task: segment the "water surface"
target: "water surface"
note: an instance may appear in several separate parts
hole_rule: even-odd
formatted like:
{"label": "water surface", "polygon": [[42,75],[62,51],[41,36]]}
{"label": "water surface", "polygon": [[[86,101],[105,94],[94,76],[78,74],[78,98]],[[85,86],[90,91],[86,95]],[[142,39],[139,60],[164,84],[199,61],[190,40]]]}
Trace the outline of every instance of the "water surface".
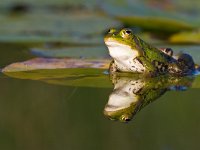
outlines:
{"label": "water surface", "polygon": [[[107,103],[109,95],[113,91],[112,87],[103,88],[67,86],[52,84],[35,80],[25,80],[10,78],[4,75],[0,75],[1,84],[0,113],[0,149],[7,150],[33,150],[37,149],[46,150],[58,150],[67,149],[84,150],[103,149],[108,150],[112,149],[119,150],[123,149],[152,150],[158,149],[161,150],[187,150],[189,149],[196,150],[200,149],[199,141],[200,135],[200,99],[199,101],[200,93],[198,88],[191,88],[186,91],[169,91],[137,113],[130,123],[122,123],[118,121],[112,121],[106,118],[103,113],[104,108]],[[24,46],[10,45],[2,45],[0,50],[1,54],[0,66],[2,67],[12,62],[26,60],[33,57]]]}

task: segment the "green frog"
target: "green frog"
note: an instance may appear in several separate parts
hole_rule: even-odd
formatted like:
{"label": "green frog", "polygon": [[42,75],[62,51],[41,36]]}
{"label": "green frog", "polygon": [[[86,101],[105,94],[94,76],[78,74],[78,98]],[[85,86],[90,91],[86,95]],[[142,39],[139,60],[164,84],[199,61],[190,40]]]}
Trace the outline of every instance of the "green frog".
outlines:
{"label": "green frog", "polygon": [[181,76],[187,75],[191,75],[195,70],[195,66],[194,62],[192,58],[189,54],[181,53],[177,56],[173,56],[173,50],[169,48],[163,49],[159,49],[150,45],[144,41],[134,34],[132,30],[127,28],[121,29],[123,30],[110,29],[108,33],[105,37],[104,40],[108,48],[110,56],[114,59],[110,64],[109,70],[111,74],[115,72],[123,72],[142,73],[147,75],[154,76],[161,74],[169,74]]}

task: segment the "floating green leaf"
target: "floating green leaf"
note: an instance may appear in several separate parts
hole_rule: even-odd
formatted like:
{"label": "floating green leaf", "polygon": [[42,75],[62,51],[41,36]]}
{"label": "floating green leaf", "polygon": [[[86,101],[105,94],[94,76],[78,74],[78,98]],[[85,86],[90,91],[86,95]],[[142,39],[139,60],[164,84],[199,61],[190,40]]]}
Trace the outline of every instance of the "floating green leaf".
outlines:
{"label": "floating green leaf", "polygon": [[98,2],[91,0],[75,0],[77,1],[71,0],[58,0],[54,1],[44,0],[1,0],[1,5],[5,7],[6,5],[7,7],[11,5],[12,6],[14,4],[25,4],[29,6],[37,7],[46,6],[63,6],[61,7],[68,6],[77,6],[81,5],[86,6],[93,6]]}
{"label": "floating green leaf", "polygon": [[23,42],[25,41],[30,42],[56,42],[77,43],[92,44],[103,43],[103,39],[102,34],[106,29],[114,26],[118,26],[121,24],[114,20],[95,12],[84,12],[86,11],[81,12],[59,13],[48,12],[44,11],[37,11],[39,12],[26,13],[19,15],[0,15],[1,26],[0,27],[0,41]]}
{"label": "floating green leaf", "polygon": [[115,18],[121,21],[128,26],[137,26],[147,30],[162,31],[168,32],[171,33],[180,31],[185,30],[191,30],[195,28],[189,24],[179,20],[180,21],[173,19],[160,17],[146,16],[116,16]]}
{"label": "floating green leaf", "polygon": [[79,47],[73,47],[57,48],[58,49],[51,48],[45,49],[33,48],[31,49],[31,53],[37,56],[44,57],[62,58],[65,57],[82,58],[104,58],[110,56],[108,55],[108,51],[105,47],[101,46],[97,47],[98,46],[81,46],[83,47],[77,46]]}
{"label": "floating green leaf", "polygon": [[105,60],[101,59],[97,60],[87,59],[77,59],[67,58],[63,59],[49,58],[35,58],[30,60],[22,62],[14,63],[5,67],[2,71],[5,72],[9,72],[28,71],[32,70],[49,69],[63,69],[82,68],[90,68],[103,69],[107,69],[109,65],[109,60]]}
{"label": "floating green leaf", "polygon": [[[155,1],[154,0],[155,4],[151,1],[136,1],[122,1],[125,2],[119,5],[116,1],[112,0],[111,0],[102,6],[103,10],[112,16],[118,19],[128,26],[136,26],[140,27],[144,29],[158,31],[163,31],[168,33],[172,33],[184,30],[191,30],[199,26],[200,21],[197,16],[200,16],[199,10],[198,8],[194,9],[196,10],[195,15],[190,13],[191,10],[184,11],[185,6],[184,8],[181,3],[185,3],[183,1],[179,2],[175,1],[169,1],[171,2],[166,1],[158,2],[160,1]],[[193,7],[196,7],[191,3],[189,4]]]}
{"label": "floating green leaf", "polygon": [[49,83],[62,85],[73,86],[77,86],[98,87],[109,87],[112,85],[109,81],[108,76],[104,73],[107,69],[109,64],[109,60],[92,60],[70,59],[58,59],[37,58],[23,62],[15,63],[10,65],[6,67],[2,70],[4,74],[11,77],[23,79],[40,80]]}
{"label": "floating green leaf", "polygon": [[191,32],[187,31],[184,31],[173,35],[169,38],[169,42],[173,43],[177,43],[182,44],[180,43],[184,44],[186,43],[195,44],[200,44],[200,32],[198,31],[189,31]]}

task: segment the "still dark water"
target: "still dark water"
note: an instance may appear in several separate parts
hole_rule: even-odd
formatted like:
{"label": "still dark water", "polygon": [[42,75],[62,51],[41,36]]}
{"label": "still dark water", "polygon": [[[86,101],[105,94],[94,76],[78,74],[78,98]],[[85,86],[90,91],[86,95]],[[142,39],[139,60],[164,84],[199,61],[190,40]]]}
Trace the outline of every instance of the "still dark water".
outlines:
{"label": "still dark water", "polygon": [[[155,101],[144,108],[128,123],[123,123],[116,121],[112,121],[106,118],[103,113],[104,108],[107,103],[109,95],[113,89],[111,88],[90,88],[55,85],[39,81],[25,80],[16,79],[1,75],[0,80],[1,85],[0,89],[1,93],[0,100],[0,149],[5,150],[61,150],[65,149],[70,150],[119,150],[123,149],[130,150],[136,149],[141,150],[196,150],[200,149],[200,145],[199,141],[200,135],[200,93],[198,88],[192,88],[185,91],[169,91]],[[1,48],[0,63],[2,67],[14,61],[25,60],[32,57],[27,52],[24,47],[19,46],[18,51],[12,50],[12,46],[4,44]]]}

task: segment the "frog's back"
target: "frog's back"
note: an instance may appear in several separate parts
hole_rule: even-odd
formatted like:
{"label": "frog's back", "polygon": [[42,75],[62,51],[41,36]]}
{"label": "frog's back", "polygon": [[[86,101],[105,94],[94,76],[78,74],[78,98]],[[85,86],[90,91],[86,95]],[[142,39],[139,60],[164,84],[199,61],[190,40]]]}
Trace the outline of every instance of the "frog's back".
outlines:
{"label": "frog's back", "polygon": [[152,46],[141,39],[139,37],[135,36],[136,39],[133,40],[138,41],[137,43],[136,41],[137,47],[139,47],[143,50],[144,56],[148,59],[149,59],[150,62],[156,61],[164,63],[173,62],[176,60],[172,57],[166,54],[159,49],[153,46]]}

